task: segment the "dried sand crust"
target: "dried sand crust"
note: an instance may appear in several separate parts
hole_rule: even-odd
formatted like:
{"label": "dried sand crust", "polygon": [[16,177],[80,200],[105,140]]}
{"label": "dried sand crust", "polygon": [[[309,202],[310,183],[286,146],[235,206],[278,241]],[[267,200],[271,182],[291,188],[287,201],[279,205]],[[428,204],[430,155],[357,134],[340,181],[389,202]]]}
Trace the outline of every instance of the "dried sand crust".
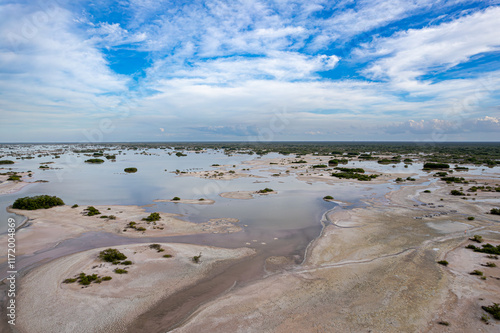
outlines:
{"label": "dried sand crust", "polygon": [[215,201],[210,199],[202,199],[204,200],[196,199],[182,199],[178,200],[168,199],[156,199],[152,201],[155,202],[171,202],[175,203],[192,204],[206,205],[210,205],[215,203]]}
{"label": "dried sand crust", "polygon": [[260,193],[259,191],[233,191],[231,192],[225,192],[218,194],[222,197],[232,199],[248,200],[253,199],[255,195],[262,195],[277,194],[277,191],[272,191],[264,193]]}
{"label": "dried sand crust", "polygon": [[[52,246],[65,239],[75,237],[85,232],[97,231],[114,233],[129,237],[155,237],[204,233],[222,233],[237,232],[243,229],[236,224],[239,220],[230,218],[212,219],[204,223],[193,223],[176,218],[176,214],[160,213],[161,220],[156,222],[149,222],[141,220],[149,215],[144,209],[138,206],[94,206],[103,214],[94,216],[84,216],[84,207],[72,208],[68,206],[58,206],[48,209],[44,209],[29,211],[12,209],[8,210],[28,217],[31,224],[29,227],[18,230],[16,235],[18,244],[17,255],[28,254]],[[116,220],[99,218],[103,215],[116,215]],[[0,251],[2,261],[6,260],[6,248]],[[136,229],[127,227],[131,221],[136,222]],[[7,234],[0,237],[0,242],[6,242]],[[143,231],[136,230],[141,227],[147,229]]]}
{"label": "dried sand crust", "polygon": [[[234,249],[225,249],[185,244],[161,244],[165,252],[157,252],[147,244],[115,246],[135,264],[127,266],[128,274],[115,274],[113,268],[125,266],[105,263],[96,258],[102,249],[95,249],[57,259],[29,272],[20,282],[20,292],[17,299],[17,313],[18,317],[16,328],[21,332],[29,333],[33,332],[123,332],[129,323],[161,299],[194,283],[205,276],[213,266],[223,261],[245,257],[253,254],[254,250],[246,248]],[[81,272],[103,276],[111,276],[112,280],[90,285],[85,288],[76,283],[64,285],[63,280],[79,274]],[[192,257],[202,252],[201,262],[197,264],[192,261]],[[165,253],[172,254],[173,258],[162,258]]]}
{"label": "dried sand crust", "polygon": [[[495,277],[484,281],[467,274],[478,267],[484,259],[476,258],[477,253],[463,249],[471,234],[480,233],[489,237],[488,241],[496,244],[500,243],[500,218],[486,213],[492,204],[467,201],[448,196],[451,186],[442,183],[434,184],[432,194],[423,193],[423,186],[405,186],[387,196],[388,200],[372,201],[369,208],[335,211],[327,217],[331,223],[325,227],[320,237],[310,245],[303,265],[287,272],[275,274],[229,293],[203,306],[195,312],[188,322],[174,332],[216,331],[221,332],[425,332],[498,332],[500,326],[497,320],[486,326],[480,319],[483,313],[481,306],[500,301],[500,283]],[[449,213],[429,218],[416,219],[437,210],[426,206],[414,206],[418,202],[438,202],[441,197],[445,198],[440,209]],[[489,268],[488,275],[500,277],[500,267]],[[468,225],[466,232],[460,228],[450,227],[450,223],[464,223]],[[449,268],[435,262],[445,258],[450,260]],[[473,222],[466,219],[471,213],[477,218]],[[450,326],[439,325],[439,321],[449,322]]]}

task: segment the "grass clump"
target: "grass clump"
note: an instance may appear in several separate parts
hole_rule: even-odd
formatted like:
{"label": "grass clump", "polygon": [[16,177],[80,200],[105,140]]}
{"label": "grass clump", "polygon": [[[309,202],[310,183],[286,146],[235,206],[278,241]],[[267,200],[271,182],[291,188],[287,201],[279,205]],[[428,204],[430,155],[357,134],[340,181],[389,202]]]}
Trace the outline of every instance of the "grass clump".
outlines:
{"label": "grass clump", "polygon": [[456,196],[463,196],[466,195],[462,192],[458,190],[451,190],[450,194]]}
{"label": "grass clump", "polygon": [[325,200],[332,200],[335,198],[332,196],[328,195],[322,198]]}
{"label": "grass clump", "polygon": [[120,274],[126,274],[129,272],[125,269],[116,268],[114,271],[115,273]]}
{"label": "grass clump", "polygon": [[488,267],[496,267],[498,266],[494,263],[492,262],[488,262],[483,266]]}
{"label": "grass clump", "polygon": [[133,167],[128,167],[130,168],[126,168],[125,167],[124,172],[129,173],[133,173],[137,172],[137,168]]}
{"label": "grass clump", "polygon": [[0,165],[13,164],[16,162],[9,160],[0,160]]}
{"label": "grass clump", "polygon": [[134,263],[132,261],[128,260],[121,262],[122,265],[131,265]]}
{"label": "grass clump", "polygon": [[257,192],[259,193],[266,193],[273,192],[274,190],[270,188],[264,188],[266,189],[262,189]]}
{"label": "grass clump", "polygon": [[12,208],[17,209],[28,210],[47,209],[56,206],[64,205],[63,200],[55,196],[43,195],[28,197],[19,198],[14,201]]}
{"label": "grass clump", "polygon": [[80,206],[77,204],[73,204],[75,205],[71,206],[71,208],[76,208]]}
{"label": "grass clump", "polygon": [[469,273],[471,275],[483,276],[484,274],[483,272],[478,270],[475,270]]}
{"label": "grass clump", "polygon": [[170,258],[174,257],[170,254],[167,254],[163,255],[163,258]]}

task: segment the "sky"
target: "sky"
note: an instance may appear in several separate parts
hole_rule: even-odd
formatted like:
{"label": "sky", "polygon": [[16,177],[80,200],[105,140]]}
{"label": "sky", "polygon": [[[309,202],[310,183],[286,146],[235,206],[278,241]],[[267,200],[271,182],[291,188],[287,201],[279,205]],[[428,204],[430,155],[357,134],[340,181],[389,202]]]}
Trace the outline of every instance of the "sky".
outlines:
{"label": "sky", "polygon": [[464,141],[500,141],[500,1],[380,0],[352,1],[295,0],[171,1],[152,0],[86,1],[48,0],[44,1],[0,0],[0,142],[90,142],[173,141],[402,141],[425,142]]}

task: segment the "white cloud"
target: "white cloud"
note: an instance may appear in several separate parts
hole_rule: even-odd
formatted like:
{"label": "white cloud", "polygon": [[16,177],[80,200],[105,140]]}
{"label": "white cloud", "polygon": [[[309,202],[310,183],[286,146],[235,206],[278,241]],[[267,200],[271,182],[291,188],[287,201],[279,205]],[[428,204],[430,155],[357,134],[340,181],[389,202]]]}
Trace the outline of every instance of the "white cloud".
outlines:
{"label": "white cloud", "polygon": [[359,56],[368,58],[383,57],[375,62],[364,72],[369,76],[378,79],[385,78],[404,85],[420,76],[433,71],[442,71],[467,61],[473,56],[478,54],[500,50],[500,19],[500,7],[492,7],[480,12],[459,18],[451,22],[417,30],[413,29],[403,32],[398,32],[392,37],[377,39],[356,52]]}

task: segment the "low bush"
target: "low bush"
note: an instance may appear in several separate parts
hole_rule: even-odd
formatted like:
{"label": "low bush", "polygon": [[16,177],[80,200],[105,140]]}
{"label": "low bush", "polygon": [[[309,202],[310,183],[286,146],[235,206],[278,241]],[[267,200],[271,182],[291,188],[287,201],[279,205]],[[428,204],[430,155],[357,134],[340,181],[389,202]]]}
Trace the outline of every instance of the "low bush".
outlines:
{"label": "low bush", "polygon": [[445,260],[441,260],[436,263],[443,265],[444,266],[448,266],[449,263]]}
{"label": "low bush", "polygon": [[500,215],[500,208],[493,208],[490,210],[490,214],[496,215]]}
{"label": "low bush", "polygon": [[153,213],[151,213],[148,217],[141,219],[144,221],[152,222],[159,221],[161,218],[160,214],[156,212]]}
{"label": "low bush", "polygon": [[335,198],[329,195],[326,196],[322,198],[325,200],[332,200]]}
{"label": "low bush", "polygon": [[133,167],[128,167],[130,168],[126,168],[125,167],[124,172],[129,173],[133,173],[137,172],[137,168]]}
{"label": "low bush", "polygon": [[172,258],[172,255],[170,254],[166,254],[162,256],[165,258]]}
{"label": "low bush", "polygon": [[101,251],[99,255],[99,258],[104,261],[108,262],[112,262],[121,261],[127,259],[127,256],[126,256],[122,253],[116,249],[110,248],[107,249],[102,251]]}
{"label": "low bush", "polygon": [[479,235],[475,235],[471,238],[469,238],[469,240],[474,241],[478,243],[482,243],[483,241],[483,237]]}
{"label": "low bush", "polygon": [[56,206],[64,205],[63,200],[55,196],[43,195],[38,195],[40,196],[26,197],[16,199],[12,206],[13,208],[18,209],[26,210],[47,209]]}
{"label": "low bush", "polygon": [[194,263],[199,263],[202,255],[201,253],[197,256],[193,256],[193,257],[192,259]]}
{"label": "low bush", "polygon": [[129,272],[125,269],[116,268],[114,271],[115,273],[120,274],[126,274]]}
{"label": "low bush", "polygon": [[14,164],[16,162],[9,160],[0,160],[0,165]]}
{"label": "low bush", "polygon": [[482,309],[492,315],[495,319],[500,320],[500,305],[497,303],[493,303],[493,305],[489,306],[482,306]]}
{"label": "low bush", "polygon": [[266,193],[273,192],[274,190],[270,188],[264,188],[266,189],[262,189],[257,192],[259,193]]}
{"label": "low bush", "polygon": [[84,211],[86,216],[93,216],[101,214],[99,210],[92,206],[88,206]]}
{"label": "low bush", "polygon": [[172,201],[180,201],[181,200],[180,197],[176,197],[178,196],[174,197],[173,196]]}
{"label": "low bush", "polygon": [[91,159],[85,160],[85,163],[95,164],[99,164],[104,163],[104,160],[95,158]]}

